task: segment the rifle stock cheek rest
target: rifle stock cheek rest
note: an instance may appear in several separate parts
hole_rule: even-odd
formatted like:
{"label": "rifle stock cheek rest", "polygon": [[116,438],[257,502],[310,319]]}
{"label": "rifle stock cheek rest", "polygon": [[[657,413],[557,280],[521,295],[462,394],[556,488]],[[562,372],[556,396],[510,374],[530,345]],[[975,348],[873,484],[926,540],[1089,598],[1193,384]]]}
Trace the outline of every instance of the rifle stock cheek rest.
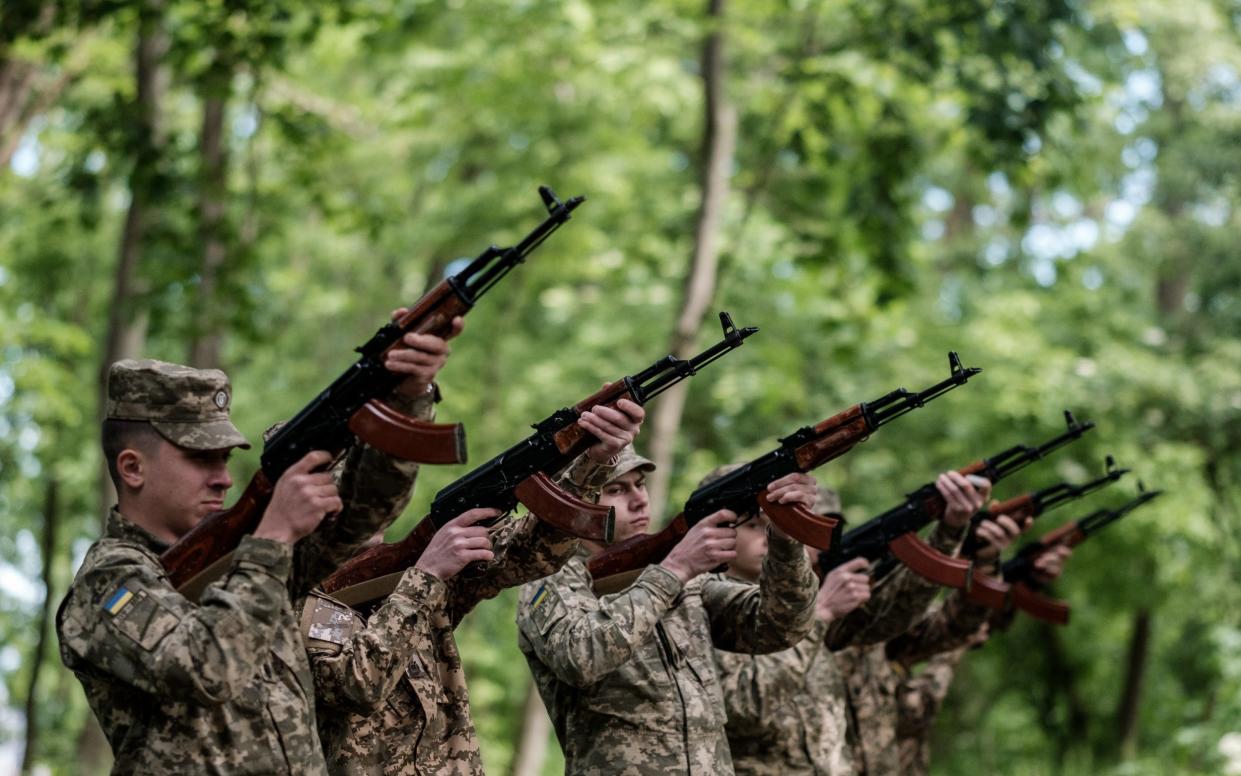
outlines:
{"label": "rifle stock cheek rest", "polygon": [[801,504],[785,505],[770,501],[765,491],[757,497],[759,508],[783,531],[798,542],[822,551],[830,549],[833,532],[839,521],[833,518],[818,515]]}
{"label": "rifle stock cheek rest", "polygon": [[971,584],[964,594],[968,601],[994,609],[1004,609],[1007,605],[1010,586],[1002,580],[983,573],[980,569],[974,569]]}
{"label": "rifle stock cheek rest", "polygon": [[513,491],[516,498],[537,518],[572,536],[599,542],[612,542],[615,526],[615,512],[613,508],[601,506],[579,499],[558,486],[545,474],[540,472],[522,481]]}
{"label": "rifle stock cheek rest", "polygon": [[926,544],[912,531],[901,535],[889,543],[889,547],[895,557],[916,573],[928,580],[944,586],[967,590],[971,581],[972,562],[947,556]]}
{"label": "rifle stock cheek rest", "polygon": [[236,503],[226,510],[209,514],[161,555],[160,560],[175,588],[180,589],[193,579],[200,588],[213,579],[194,579],[215,561],[235,549],[243,535],[255,531],[273,492],[273,486],[260,468],[255,474]]}
{"label": "rifle stock cheek rest", "polygon": [[1066,602],[1055,599],[1037,592],[1024,583],[1019,582],[1012,586],[1012,601],[1017,608],[1037,619],[1054,624],[1064,625],[1069,622],[1070,614],[1070,605]]}
{"label": "rifle stock cheek rest", "polygon": [[395,410],[380,400],[370,400],[350,417],[348,427],[358,438],[382,452],[404,460],[425,464],[443,464],[466,463],[467,457],[464,428],[462,424],[436,424],[411,417]]}

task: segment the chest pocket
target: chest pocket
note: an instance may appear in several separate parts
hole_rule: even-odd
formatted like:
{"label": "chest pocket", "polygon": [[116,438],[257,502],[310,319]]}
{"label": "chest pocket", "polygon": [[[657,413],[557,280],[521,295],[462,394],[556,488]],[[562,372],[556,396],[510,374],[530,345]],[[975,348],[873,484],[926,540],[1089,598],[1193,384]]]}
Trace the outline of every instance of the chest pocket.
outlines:
{"label": "chest pocket", "polygon": [[179,623],[180,619],[176,612],[151,595],[145,590],[139,590],[114,614],[109,614],[112,626],[122,633],[136,642],[146,651],[153,650]]}

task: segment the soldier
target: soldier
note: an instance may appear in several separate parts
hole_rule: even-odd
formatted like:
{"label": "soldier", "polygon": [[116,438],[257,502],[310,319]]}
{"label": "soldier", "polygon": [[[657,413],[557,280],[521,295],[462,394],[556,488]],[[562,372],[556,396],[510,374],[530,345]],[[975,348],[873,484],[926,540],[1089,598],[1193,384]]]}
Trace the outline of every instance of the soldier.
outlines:
{"label": "soldier", "polygon": [[[497,510],[475,509],[462,514],[438,530],[414,566],[406,571],[390,596],[368,619],[322,593],[312,593],[303,608],[302,625],[310,655],[320,716],[320,730],[330,772],[354,774],[483,774],[476,732],[470,718],[466,683],[452,631],[478,602],[496,596],[501,590],[555,573],[578,548],[578,540],[532,516],[506,521],[497,529],[488,529],[477,522],[499,516]],[[616,408],[600,407],[583,414],[579,423],[600,440],[583,457],[594,462],[610,462],[636,435],[645,414],[641,405],[622,399]]]}
{"label": "soldier", "polygon": [[[299,594],[342,561],[404,504],[416,468],[358,444],[349,451],[337,483],[332,472],[319,471],[331,458],[323,451],[310,452],[280,477],[256,531],[242,540],[224,577],[205,588],[197,605],[175,591],[159,562],[160,554],[210,513],[220,509],[231,483],[226,464],[233,448],[250,446],[228,417],[231,389],[225,373],[145,360],[116,362],[109,371],[107,412],[102,434],[105,459],[119,496],[102,536],[89,550],[56,616],[62,661],[76,674],[114,752],[114,773],[155,774],[188,772],[321,774],[327,772],[315,728],[311,677],[291,606],[291,593]],[[429,417],[434,378],[448,354],[443,338],[411,334],[387,359],[388,370],[407,376],[389,403]]]}
{"label": "soldier", "polygon": [[[973,620],[970,615],[951,615],[929,617],[931,626],[909,639],[902,638],[890,651],[898,676],[904,677],[895,693],[897,745],[901,774],[925,776],[930,769],[930,733],[950,687],[958,664],[968,650],[982,647],[993,631],[1007,629],[1013,614],[1012,610],[1004,612],[990,612],[973,633],[966,633]],[[1048,582],[1058,577],[1072,549],[1061,545],[1040,557],[1036,563],[1039,581]],[[913,665],[924,658],[927,662],[916,675],[911,674]],[[945,610],[956,601],[959,607],[960,596],[953,594],[944,605]]]}
{"label": "soldier", "polygon": [[[565,755],[567,772],[577,774],[732,773],[732,765],[725,736],[721,692],[711,655],[712,646],[746,652],[774,651],[798,642],[811,626],[815,584],[802,547],[773,526],[769,531],[770,549],[756,585],[705,573],[736,556],[735,514],[723,509],[694,525],[660,564],[647,567],[628,589],[597,598],[584,563],[603,547],[590,542],[557,574],[522,588],[518,610],[519,646],[526,657]],[[616,509],[616,541],[645,532],[651,521],[644,477],[655,465],[628,447],[614,465],[603,467],[584,462],[569,475],[585,494]],[[772,483],[767,494],[778,503],[813,504],[813,478],[797,473]]]}
{"label": "soldier", "polygon": [[[897,738],[898,714],[895,701],[900,682],[907,676],[910,667],[932,655],[958,647],[965,643],[991,614],[990,610],[966,601],[959,592],[955,592],[911,629],[885,643],[862,649],[854,648],[840,653],[842,670],[846,678],[849,718],[849,741],[856,771],[861,776],[884,776],[901,773],[900,748]],[[1021,525],[1005,515],[998,515],[996,520],[980,523],[976,530],[983,543],[976,556],[982,569],[994,574],[999,570],[994,562],[1002,551],[1030,524],[1028,519]]]}
{"label": "soldier", "polygon": [[[808,637],[794,647],[771,655],[741,655],[716,649],[715,657],[724,689],[728,737],[737,774],[853,774],[852,754],[847,744],[847,695],[838,656],[845,648],[878,643],[906,629],[924,610],[936,588],[903,568],[888,575],[871,590],[868,563],[859,557],[832,570],[823,580],[816,603],[816,622]],[[990,493],[985,479],[974,483],[952,471],[936,480],[948,508],[929,538],[932,546],[944,552],[953,553],[961,540],[964,523]],[[766,549],[756,526],[739,528],[738,558],[729,565],[729,574],[742,579],[752,579]],[[813,511],[843,520],[838,494],[821,487]]]}

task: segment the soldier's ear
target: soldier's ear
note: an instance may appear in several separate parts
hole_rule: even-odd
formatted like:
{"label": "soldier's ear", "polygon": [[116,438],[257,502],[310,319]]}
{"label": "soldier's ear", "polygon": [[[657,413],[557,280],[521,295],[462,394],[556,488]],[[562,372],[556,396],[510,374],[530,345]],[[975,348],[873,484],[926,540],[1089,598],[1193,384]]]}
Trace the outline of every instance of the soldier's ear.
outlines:
{"label": "soldier's ear", "polygon": [[125,448],[118,454],[116,462],[116,470],[121,484],[128,488],[136,490],[141,488],[148,472],[145,457],[141,451],[130,448]]}

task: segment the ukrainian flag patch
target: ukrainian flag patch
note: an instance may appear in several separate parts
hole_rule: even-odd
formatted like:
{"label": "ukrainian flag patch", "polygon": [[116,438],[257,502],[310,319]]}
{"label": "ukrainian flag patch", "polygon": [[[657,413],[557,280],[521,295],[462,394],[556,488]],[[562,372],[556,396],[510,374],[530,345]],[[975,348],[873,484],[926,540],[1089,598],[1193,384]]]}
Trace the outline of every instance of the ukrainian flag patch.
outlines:
{"label": "ukrainian flag patch", "polygon": [[109,614],[116,615],[133,599],[134,594],[124,586],[122,586],[104,603],[103,607]]}
{"label": "ukrainian flag patch", "polygon": [[547,591],[544,583],[535,594],[531,601],[531,609],[537,609],[542,602],[546,599],[546,595]]}

